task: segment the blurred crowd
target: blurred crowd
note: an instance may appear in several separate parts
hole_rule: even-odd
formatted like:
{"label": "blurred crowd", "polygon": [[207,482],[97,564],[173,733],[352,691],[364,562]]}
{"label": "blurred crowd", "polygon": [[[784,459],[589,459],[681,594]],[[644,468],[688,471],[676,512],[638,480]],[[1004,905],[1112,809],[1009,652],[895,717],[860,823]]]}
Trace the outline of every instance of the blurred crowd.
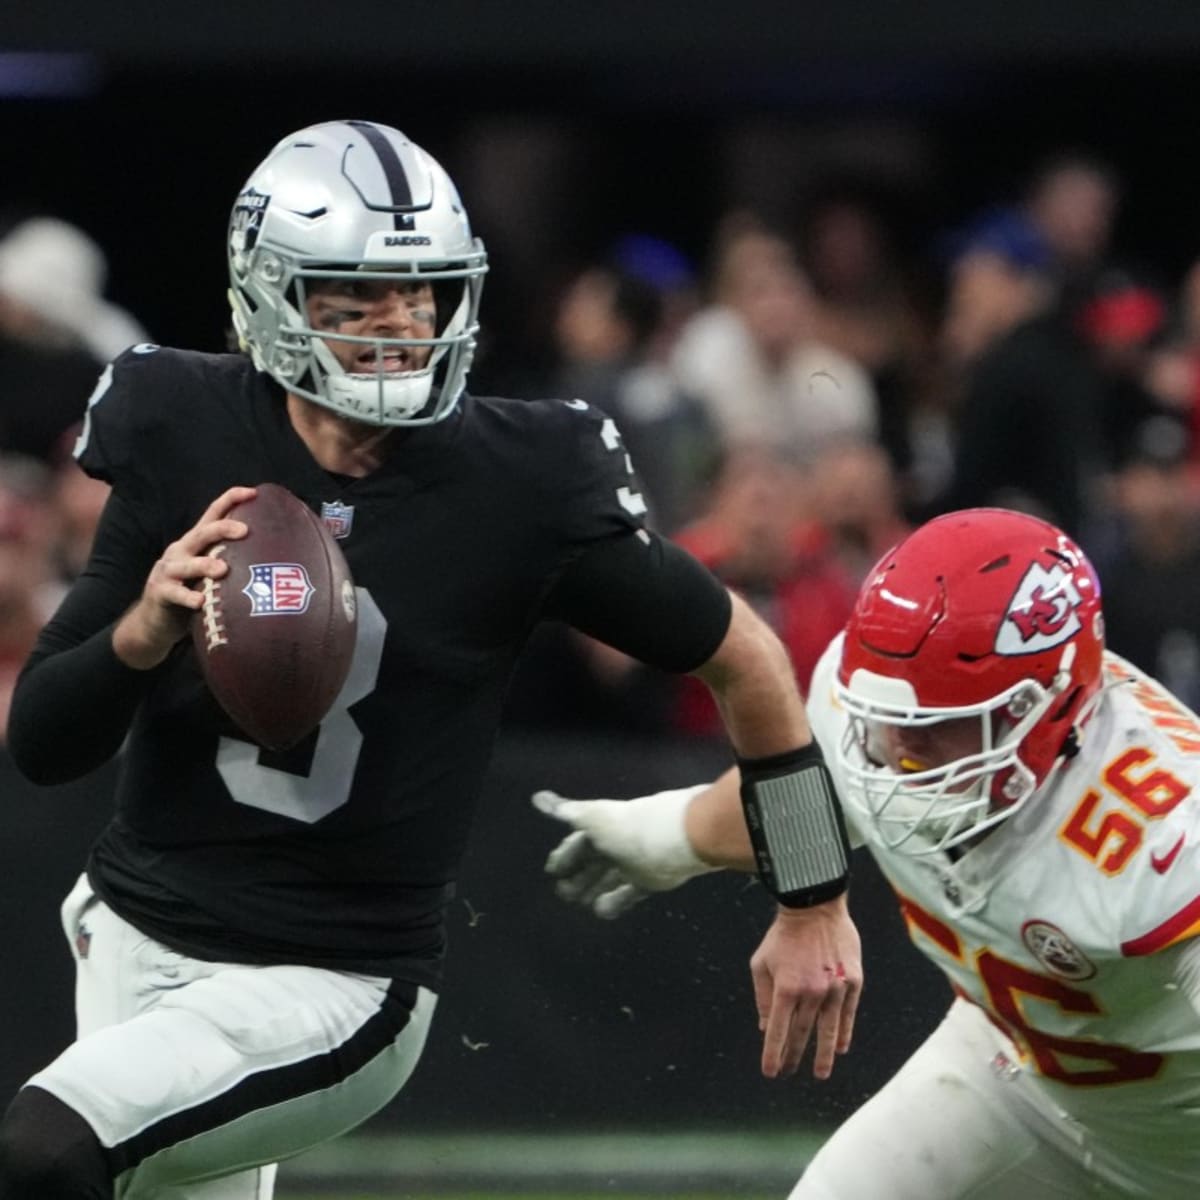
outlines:
{"label": "blurred crowd", "polygon": [[[960,225],[915,253],[887,207],[859,188],[832,189],[807,206],[793,228],[778,227],[751,210],[725,213],[696,261],[659,235],[629,234],[553,279],[543,344],[515,367],[489,371],[488,296],[475,389],[505,377],[509,394],[585,399],[615,418],[634,462],[653,526],[684,545],[751,601],[784,639],[803,684],[874,561],[917,522],[952,508],[992,503],[1044,515],[1078,538],[1098,566],[1104,588],[1109,644],[1200,710],[1200,264],[1183,257],[1173,280],[1147,272],[1116,238],[1126,182],[1112,165],[1088,154],[1062,153],[1033,172],[1019,195],[964,217]],[[66,585],[82,567],[106,490],[76,468],[70,452],[95,381],[109,357],[150,336],[135,317],[105,298],[105,252],[83,231],[49,215],[22,220],[0,236],[0,730],[17,669]],[[705,689],[649,670],[563,627],[536,633],[511,690],[509,721],[526,727],[620,729],[636,735],[721,736]]]}
{"label": "blurred crowd", "polygon": [[73,462],[71,450],[90,396],[106,361],[147,334],[130,314],[104,298],[107,264],[103,249],[81,229],[51,216],[37,216],[17,222],[0,237],[0,739],[6,726],[9,704],[17,674],[39,631],[87,560],[95,526],[107,495],[107,487],[88,478]]}

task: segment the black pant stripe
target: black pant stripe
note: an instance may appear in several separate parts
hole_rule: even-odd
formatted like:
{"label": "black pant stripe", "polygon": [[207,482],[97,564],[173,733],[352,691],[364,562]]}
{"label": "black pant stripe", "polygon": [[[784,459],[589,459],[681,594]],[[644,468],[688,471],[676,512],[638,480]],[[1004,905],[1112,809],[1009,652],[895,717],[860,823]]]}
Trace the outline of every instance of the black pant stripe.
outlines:
{"label": "black pant stripe", "polygon": [[114,1178],[161,1150],[224,1125],[251,1112],[332,1087],[355,1073],[395,1042],[408,1024],[417,1001],[417,985],[403,981],[393,981],[378,1011],[348,1040],[332,1051],[295,1063],[250,1075],[223,1094],[194,1107],[172,1114],[105,1152]]}

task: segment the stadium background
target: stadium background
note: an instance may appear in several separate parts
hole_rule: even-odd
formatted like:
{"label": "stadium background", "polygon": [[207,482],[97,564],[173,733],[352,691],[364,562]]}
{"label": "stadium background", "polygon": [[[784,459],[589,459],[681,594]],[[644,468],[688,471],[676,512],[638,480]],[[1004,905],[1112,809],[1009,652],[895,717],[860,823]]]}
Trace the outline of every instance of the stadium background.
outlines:
{"label": "stadium background", "polygon": [[[537,304],[529,267],[555,270],[633,229],[668,237],[698,259],[714,219],[735,202],[782,217],[809,180],[829,171],[871,172],[905,209],[916,237],[928,236],[1015,185],[1042,151],[1078,144],[1103,152],[1133,184],[1122,211],[1120,238],[1168,280],[1200,252],[1194,171],[1200,8],[1188,2],[865,3],[553,3],[309,6],[261,0],[252,5],[55,2],[15,7],[0,24],[0,219],[50,211],[87,229],[110,254],[111,296],[140,315],[161,342],[220,349],[225,337],[223,226],[235,187],[277,136],[311,120],[352,114],[394,123],[434,150],[457,179],[494,260],[483,303],[494,365],[517,351]],[[358,1186],[360,1195],[505,1194],[783,1194],[819,1133],[872,1093],[929,1027],[945,1003],[944,987],[904,945],[889,897],[865,863],[854,891],[870,975],[856,1046],[830,1083],[761,1081],[746,961],[769,915],[762,893],[738,880],[705,879],[613,926],[597,924],[554,903],[539,871],[555,832],[527,810],[528,792],[544,784],[568,793],[625,795],[708,776],[725,758],[719,747],[509,734],[502,741],[453,919],[449,980],[427,1055],[409,1089],[355,1142],[291,1167],[279,1194]],[[107,774],[41,793],[24,785],[0,753],[0,1094],[7,1095],[70,1035],[69,966],[54,924],[57,905],[105,813]]]}

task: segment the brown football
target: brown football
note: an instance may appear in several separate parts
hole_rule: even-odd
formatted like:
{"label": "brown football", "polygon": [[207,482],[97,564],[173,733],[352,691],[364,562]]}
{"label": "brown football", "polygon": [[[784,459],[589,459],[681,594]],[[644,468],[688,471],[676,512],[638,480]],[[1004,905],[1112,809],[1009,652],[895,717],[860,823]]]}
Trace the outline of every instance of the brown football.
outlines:
{"label": "brown football", "polygon": [[357,605],[353,583],[344,555],[323,522],[299,499],[279,484],[258,484],[256,497],[234,507],[229,515],[246,523],[249,531],[243,539],[223,542],[211,550],[230,565],[223,579],[204,581],[205,602],[192,621],[193,643],[205,680],[221,706],[250,739],[271,750],[283,750],[299,742],[321,722],[344,684],[355,647]]}

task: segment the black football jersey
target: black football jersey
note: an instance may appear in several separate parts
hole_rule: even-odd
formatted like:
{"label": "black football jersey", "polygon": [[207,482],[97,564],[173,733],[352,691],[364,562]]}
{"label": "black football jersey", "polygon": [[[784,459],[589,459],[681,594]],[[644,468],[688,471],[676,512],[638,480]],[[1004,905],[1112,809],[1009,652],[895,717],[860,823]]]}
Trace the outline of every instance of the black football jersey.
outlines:
{"label": "black football jersey", "polygon": [[[221,961],[294,962],[399,976],[429,985],[437,982],[443,945],[443,917],[494,739],[510,669],[532,625],[560,600],[559,583],[593,547],[616,540],[650,546],[630,465],[612,420],[580,401],[519,401],[465,397],[453,415],[435,426],[395,429],[393,454],[366,478],[337,477],[321,469],[290,425],[282,391],[242,355],[208,355],[141,345],[114,360],[95,391],[76,453],[83,468],[114,486],[89,569],[77,585],[93,602],[70,598],[44,632],[31,664],[103,635],[138,594],[161,549],[189,529],[213,499],[233,484],[281,483],[327,519],[339,537],[359,594],[358,642],[347,685],[318,731],[291,752],[270,753],[245,740],[208,692],[187,639],[146,680],[124,747],[114,818],[93,849],[87,868],[98,893],[140,930],[185,953]],[[729,616],[698,583],[694,610],[710,614],[681,645],[673,612],[644,605],[636,653],[655,643],[655,621],[675,643],[670,666],[687,670],[712,656]]]}

